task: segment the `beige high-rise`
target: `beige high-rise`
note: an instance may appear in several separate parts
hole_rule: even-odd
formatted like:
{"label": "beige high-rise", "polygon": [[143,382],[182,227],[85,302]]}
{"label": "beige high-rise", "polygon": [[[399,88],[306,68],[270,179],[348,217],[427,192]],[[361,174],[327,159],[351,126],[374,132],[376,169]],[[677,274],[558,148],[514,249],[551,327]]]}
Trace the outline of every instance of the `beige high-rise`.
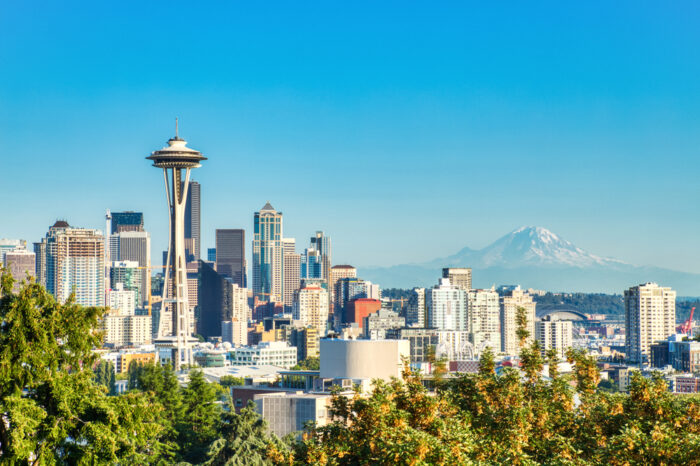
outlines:
{"label": "beige high-rise", "polygon": [[298,290],[294,305],[293,318],[295,322],[304,327],[312,327],[317,329],[320,337],[325,336],[328,324],[328,310],[329,296],[326,290],[317,286],[309,286]]}
{"label": "beige high-rise", "polygon": [[527,344],[531,343],[535,337],[535,314],[536,304],[525,290],[524,292],[519,286],[500,298],[501,341],[501,347],[503,352],[508,355],[518,355],[520,349],[517,334],[517,311],[520,306],[525,309],[526,317],[526,330],[530,333],[526,343]]}
{"label": "beige high-rise", "polygon": [[301,255],[295,252],[295,244],[296,242],[294,238],[285,238],[282,240],[283,248],[284,280],[284,300],[285,312],[291,311],[294,303],[295,292],[299,291],[301,279],[300,275],[301,265]]}
{"label": "beige high-rise", "polygon": [[472,289],[472,268],[443,268],[442,273],[442,278],[447,278],[453,286],[455,286],[466,291]]}
{"label": "beige high-rise", "polygon": [[675,333],[676,315],[675,303],[676,299],[676,292],[669,287],[661,287],[655,283],[645,283],[630,288],[624,292],[626,337],[626,354],[628,362],[641,363],[649,360],[650,354],[650,345]]}

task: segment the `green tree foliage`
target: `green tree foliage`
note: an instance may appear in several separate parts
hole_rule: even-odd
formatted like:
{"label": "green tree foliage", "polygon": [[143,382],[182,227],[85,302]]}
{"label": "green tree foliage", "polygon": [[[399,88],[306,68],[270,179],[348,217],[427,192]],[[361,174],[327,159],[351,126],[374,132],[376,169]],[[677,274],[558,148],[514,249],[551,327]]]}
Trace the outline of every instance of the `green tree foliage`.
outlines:
{"label": "green tree foliage", "polygon": [[224,375],[219,379],[219,384],[224,387],[241,386],[245,384],[245,379],[241,377],[237,377],[230,375]]}
{"label": "green tree foliage", "polygon": [[305,359],[299,362],[294,367],[293,365],[292,370],[320,370],[320,359],[321,358],[317,357],[310,356]]}
{"label": "green tree foliage", "polygon": [[94,379],[96,383],[107,388],[109,395],[114,395],[116,391],[115,385],[116,377],[114,366],[112,362],[110,361],[101,360],[93,370],[94,374]]}
{"label": "green tree foliage", "polygon": [[92,350],[102,339],[95,329],[103,309],[78,306],[71,296],[65,304],[58,303],[44,288],[33,282],[23,284],[17,293],[12,292],[13,278],[3,270],[0,274],[0,389],[0,455],[3,463],[65,464],[126,462],[147,463],[150,457],[158,455],[163,446],[159,438],[162,431],[159,408],[146,394],[132,394],[126,397],[108,397],[106,387],[96,383],[91,369],[97,358]]}
{"label": "green tree foliage", "polygon": [[207,382],[204,378],[202,371],[193,369],[189,374],[189,382],[183,393],[184,416],[179,424],[179,443],[182,448],[184,460],[191,462],[199,462],[205,459],[206,448],[218,437],[221,410],[220,406],[217,402],[218,395],[214,385]]}
{"label": "green tree foliage", "polygon": [[223,415],[220,430],[222,437],[211,444],[207,452],[207,458],[203,465],[220,466],[235,466],[272,464],[276,461],[280,462],[289,459],[288,447],[275,436],[268,432],[267,424],[255,411],[255,406],[253,402],[249,402],[248,406],[242,409],[240,414],[236,414],[233,404],[229,400],[229,404]]}

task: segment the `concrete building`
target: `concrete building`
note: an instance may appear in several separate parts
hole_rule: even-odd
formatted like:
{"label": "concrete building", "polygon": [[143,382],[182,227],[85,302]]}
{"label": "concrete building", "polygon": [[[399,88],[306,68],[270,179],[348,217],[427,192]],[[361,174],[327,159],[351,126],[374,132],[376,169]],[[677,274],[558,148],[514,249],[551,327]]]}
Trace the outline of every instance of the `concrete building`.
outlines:
{"label": "concrete building", "polygon": [[343,278],[357,278],[357,271],[355,267],[348,265],[336,265],[331,267],[330,276],[330,280],[328,288],[330,293],[330,313],[333,314],[333,322],[335,322],[336,304],[336,285],[337,281]]}
{"label": "concrete building", "polygon": [[295,297],[293,311],[293,316],[294,320],[299,326],[306,327],[312,327],[316,329],[321,337],[325,336],[328,328],[328,292],[320,287],[310,286],[299,289]]}
{"label": "concrete building", "polygon": [[[145,291],[142,285],[143,274],[139,267],[139,263],[135,261],[116,261],[112,263],[109,271],[110,277],[110,281],[109,285],[111,289],[117,289],[121,286],[121,289],[134,292],[135,298],[134,304],[140,306],[143,302],[141,293]],[[146,294],[146,303],[149,297]]]}
{"label": "concrete building", "polygon": [[524,308],[526,317],[526,330],[529,332],[528,343],[534,341],[535,329],[535,314],[536,304],[528,293],[518,286],[506,292],[500,299],[501,346],[501,350],[507,355],[518,355],[520,349],[517,334],[517,312],[518,308]]}
{"label": "concrete building", "polygon": [[486,290],[480,290],[470,289],[467,293],[467,309],[468,329],[470,336],[470,342],[478,349],[484,348],[489,345],[497,354],[501,349],[500,320],[499,322],[500,308],[499,295],[494,289]]}
{"label": "concrete building", "polygon": [[247,329],[250,312],[250,307],[248,303],[247,289],[241,287],[230,278],[220,274],[212,268],[211,264],[201,261],[199,269],[199,296],[196,322],[197,326],[197,333],[205,338],[209,338],[221,336],[223,340],[238,346],[247,344]]}
{"label": "concrete building", "polygon": [[[151,246],[150,233],[140,230],[124,229],[110,235],[110,252],[109,256],[112,264],[115,262],[135,262],[140,276],[138,287],[137,307],[145,307],[148,303],[148,299],[151,283]],[[136,225],[126,224],[128,225],[119,225],[118,228],[136,228]],[[143,221],[142,214],[138,214],[141,215],[141,222]],[[112,226],[114,229],[114,222]]]}
{"label": "concrete building", "polygon": [[262,393],[254,396],[254,401],[256,405],[256,410],[267,423],[269,430],[280,438],[293,433],[299,437],[307,423],[312,422],[318,427],[326,425],[330,420],[328,410],[332,396],[328,394],[312,394],[300,392],[290,393],[283,392],[267,393]]}
{"label": "concrete building", "polygon": [[13,287],[14,292],[18,291],[21,282],[26,280],[28,275],[30,277],[35,277],[36,273],[35,269],[36,265],[36,257],[35,253],[22,249],[16,249],[3,252],[3,257],[0,262],[10,273],[16,281]]}
{"label": "concrete building", "polygon": [[320,337],[317,329],[313,327],[302,327],[284,326],[281,330],[282,335],[290,345],[297,349],[297,360],[301,361],[309,357],[318,357],[319,353]]}
{"label": "concrete building", "polygon": [[626,341],[625,349],[628,362],[635,363],[641,363],[648,362],[650,357],[650,346],[657,341],[665,339],[675,333],[676,317],[675,303],[676,299],[676,292],[667,287],[661,287],[655,283],[645,283],[630,288],[624,292]]}
{"label": "concrete building", "polygon": [[442,278],[448,279],[452,285],[462,289],[468,291],[472,289],[472,268],[442,268]]}
{"label": "concrete building", "polygon": [[400,378],[403,366],[402,359],[410,357],[410,345],[408,341],[402,340],[358,340],[322,339],[320,343],[320,379],[349,379],[353,380],[364,379],[368,380],[379,379],[387,381],[394,377]]}
{"label": "concrete building", "polygon": [[409,298],[406,315],[406,324],[410,326],[414,326],[422,328],[426,325],[425,288],[414,288]]}
{"label": "concrete building", "polygon": [[284,272],[282,239],[283,235],[283,214],[275,210],[269,202],[259,211],[254,214],[253,267],[253,292],[262,300],[283,303],[284,293]]}
{"label": "concrete building", "polygon": [[464,331],[468,330],[467,311],[467,298],[466,291],[450,283],[449,279],[442,278],[439,285],[425,291],[425,299],[428,319],[427,326],[433,328],[444,330],[457,330]]}
{"label": "concrete building", "polygon": [[45,285],[48,291],[61,303],[65,302],[71,293],[75,293],[77,303],[84,306],[104,306],[105,300],[105,249],[104,238],[100,231],[92,229],[72,228],[66,221],[57,221],[49,230],[42,240],[43,245],[38,248],[37,264],[46,269],[42,273],[46,280]]}
{"label": "concrete building", "polygon": [[106,291],[106,304],[108,308],[112,310],[118,315],[124,316],[135,315],[136,303],[136,292],[132,290],[126,290],[122,283],[117,283],[115,287]]}
{"label": "concrete building", "polygon": [[231,354],[231,365],[269,365],[286,368],[287,369],[297,364],[297,348],[291,346],[285,341],[275,341],[271,342],[263,342],[255,346],[248,346],[232,349]]}
{"label": "concrete building", "polygon": [[145,315],[138,316],[134,315],[119,315],[109,314],[104,316],[101,326],[104,333],[104,344],[116,348],[130,346],[137,346],[151,343],[152,339],[152,331],[151,316]]}
{"label": "concrete building", "polygon": [[382,340],[387,338],[387,331],[391,329],[397,329],[405,327],[405,318],[398,315],[398,313],[387,309],[379,309],[379,310],[364,317],[362,326],[364,333],[364,337],[373,340]]}
{"label": "concrete building", "polygon": [[567,350],[573,346],[573,322],[568,320],[555,320],[551,315],[535,322],[535,332],[536,338],[540,345],[542,356],[546,355],[547,351],[551,349],[555,349],[560,360],[565,360]]}
{"label": "concrete building", "polygon": [[650,345],[650,362],[652,367],[657,368],[663,368],[670,365],[676,371],[688,373],[696,373],[700,372],[700,342],[696,341],[684,341],[685,336],[681,334],[674,334],[664,341],[660,341]]}
{"label": "concrete building", "polygon": [[245,252],[245,231],[242,229],[216,229],[216,246],[215,251],[216,271],[225,277],[231,278],[239,287],[244,288],[246,287],[245,273],[246,269]]}
{"label": "concrete building", "polygon": [[283,238],[284,276],[284,304],[286,312],[291,312],[293,308],[296,294],[300,288],[301,280],[301,255],[296,252],[295,248],[296,242],[294,238]]}
{"label": "concrete building", "polygon": [[428,362],[430,352],[436,348],[439,342],[439,335],[438,330],[425,328],[405,328],[399,329],[387,330],[387,339],[394,339],[405,340],[409,342],[410,363],[414,364]]}

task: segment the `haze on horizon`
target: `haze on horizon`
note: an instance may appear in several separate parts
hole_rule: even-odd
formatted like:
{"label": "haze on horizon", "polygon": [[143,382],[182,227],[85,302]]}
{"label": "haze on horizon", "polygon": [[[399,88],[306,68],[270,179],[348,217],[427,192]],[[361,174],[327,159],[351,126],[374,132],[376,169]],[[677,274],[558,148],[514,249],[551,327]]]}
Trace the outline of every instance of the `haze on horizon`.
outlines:
{"label": "haze on horizon", "polygon": [[180,135],[209,158],[192,176],[202,184],[202,250],[213,246],[215,228],[245,228],[249,251],[253,213],[267,201],[285,214],[285,236],[296,238],[300,250],[316,229],[332,236],[334,262],[359,266],[405,264],[449,256],[466,246],[478,250],[522,225],[541,225],[595,255],[700,273],[699,215],[700,117],[699,4],[688,1],[670,3],[606,2],[478,5],[433,2],[420,6],[398,3],[219,5],[206,7],[183,2],[49,2],[8,2],[0,7],[0,142],[2,146],[0,236],[37,241],[58,217],[73,225],[104,229],[104,209],[144,211],[156,264],[167,243],[167,216],[161,174],[144,159],[173,135],[174,117],[180,117]]}

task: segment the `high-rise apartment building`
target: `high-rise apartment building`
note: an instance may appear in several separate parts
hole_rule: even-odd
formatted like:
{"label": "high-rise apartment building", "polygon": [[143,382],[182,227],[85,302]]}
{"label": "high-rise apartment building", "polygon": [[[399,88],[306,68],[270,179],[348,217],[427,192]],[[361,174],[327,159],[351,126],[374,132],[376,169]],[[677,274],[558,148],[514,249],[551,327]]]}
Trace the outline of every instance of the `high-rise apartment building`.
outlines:
{"label": "high-rise apartment building", "polygon": [[508,355],[517,355],[520,349],[517,334],[517,316],[518,308],[522,308],[525,310],[526,322],[526,329],[529,333],[527,344],[533,341],[535,337],[535,316],[536,304],[528,293],[519,286],[507,292],[500,299],[501,348],[501,350]]}
{"label": "high-rise apartment building", "polygon": [[283,217],[282,212],[277,212],[268,201],[260,211],[254,214],[253,267],[253,291],[261,299],[266,301],[271,300],[279,303],[283,302],[284,292],[283,248],[282,244],[283,232]]}
{"label": "high-rise apartment building", "polygon": [[309,286],[299,289],[294,301],[293,318],[298,324],[304,327],[312,327],[316,329],[321,337],[325,336],[328,324],[328,293],[325,289],[315,286]]}
{"label": "high-rise apartment building", "polygon": [[676,299],[676,292],[669,287],[661,287],[655,283],[646,283],[624,290],[626,341],[626,354],[628,362],[639,363],[650,361],[650,346],[661,340],[665,340],[671,335],[675,333],[676,315],[675,303]]}
{"label": "high-rise apartment building", "polygon": [[428,320],[427,327],[443,330],[451,330],[466,331],[468,326],[467,317],[467,300],[466,291],[463,289],[451,284],[448,278],[442,278],[439,285],[425,291],[425,302]]}
{"label": "high-rise apartment building", "polygon": [[201,222],[201,187],[199,183],[195,181],[190,181],[187,193],[187,197],[185,209],[184,223],[185,243],[185,255],[188,262],[200,260],[201,234],[200,228]]}
{"label": "high-rise apartment building", "polygon": [[141,293],[143,292],[142,279],[142,274],[139,268],[139,263],[135,261],[117,261],[112,263],[110,270],[110,279],[109,288],[113,290],[120,288],[127,291],[133,291],[135,296],[135,303],[141,304],[143,300]]}
{"label": "high-rise apartment building", "polygon": [[31,252],[26,249],[26,241],[22,240],[12,240],[0,239],[0,265],[3,265],[11,274],[16,281],[13,287],[13,291],[17,292],[22,281],[26,280],[27,276],[36,277],[36,257],[35,253]]}
{"label": "high-rise apartment building", "polygon": [[486,290],[482,290],[470,289],[467,293],[467,308],[469,337],[476,350],[480,353],[480,348],[490,346],[497,354],[501,349],[501,341],[499,320],[500,310],[499,294],[494,289]]}
{"label": "high-rise apartment building", "polygon": [[112,314],[120,315],[122,316],[135,315],[137,295],[135,291],[126,289],[122,283],[117,283],[115,287],[111,288],[106,291],[106,305],[110,310]]}
{"label": "high-rise apartment building", "polygon": [[104,306],[105,300],[105,269],[104,238],[100,231],[91,229],[74,228],[64,221],[57,221],[49,230],[46,237],[42,239],[43,245],[38,248],[42,256],[37,258],[37,264],[45,264],[46,288],[60,302],[65,302],[71,293],[75,293],[77,303],[86,306]]}
{"label": "high-rise apartment building", "polygon": [[319,258],[318,257],[319,267],[319,277],[306,277],[309,278],[321,278],[327,282],[330,280],[330,275],[332,260],[332,255],[331,238],[325,235],[323,231],[316,231],[315,236],[311,237],[310,242],[311,248],[317,251]]}
{"label": "high-rise apartment building", "polygon": [[425,288],[414,288],[409,298],[406,315],[406,324],[410,326],[425,327],[426,319],[425,296]]}
{"label": "high-rise apartment building", "polygon": [[241,288],[246,288],[245,277],[245,231],[242,229],[216,229],[216,269],[218,273],[230,278]]}
{"label": "high-rise apartment building", "polygon": [[442,268],[442,277],[449,279],[451,284],[466,291],[472,289],[472,268]]}
{"label": "high-rise apartment building", "polygon": [[540,320],[535,323],[535,334],[540,346],[542,355],[545,356],[550,349],[556,350],[557,355],[560,360],[565,360],[567,350],[573,346],[573,325],[572,321],[552,319],[550,315]]}
{"label": "high-rise apartment building", "polygon": [[286,312],[291,312],[293,308],[294,300],[296,292],[300,289],[301,279],[301,255],[295,252],[295,246],[296,242],[294,238],[284,238],[283,243],[284,284],[284,304]]}

